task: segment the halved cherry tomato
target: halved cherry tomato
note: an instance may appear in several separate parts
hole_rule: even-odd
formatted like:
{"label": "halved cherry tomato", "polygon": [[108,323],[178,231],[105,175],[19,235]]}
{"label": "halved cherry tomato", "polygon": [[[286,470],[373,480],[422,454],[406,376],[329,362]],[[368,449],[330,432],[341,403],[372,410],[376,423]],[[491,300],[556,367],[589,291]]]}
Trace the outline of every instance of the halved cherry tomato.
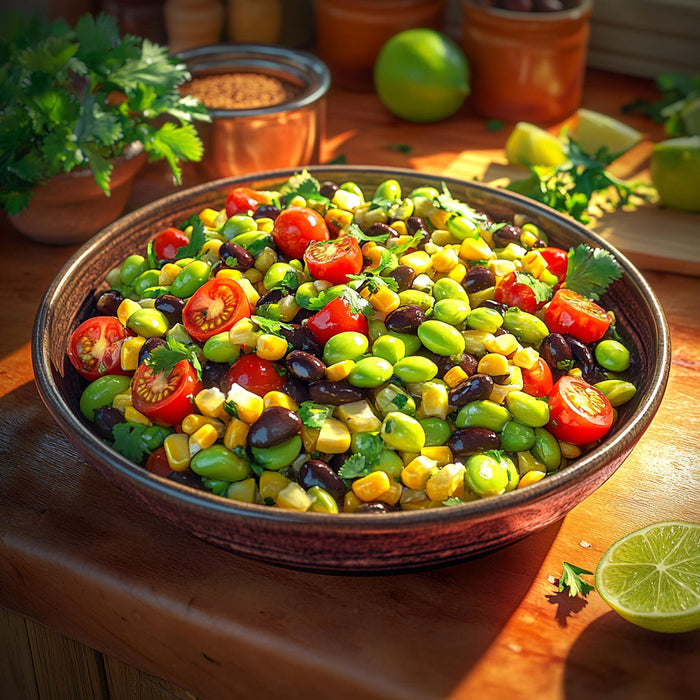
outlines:
{"label": "halved cherry tomato", "polygon": [[254,354],[244,354],[229,369],[227,375],[228,387],[235,383],[252,392],[262,397],[270,391],[282,391],[284,384],[284,377],[276,368],[273,362],[259,357]]}
{"label": "halved cherry tomato", "polygon": [[336,297],[327,304],[307,321],[307,329],[324,345],[330,337],[345,331],[355,331],[368,336],[368,320],[362,313],[351,311],[349,303],[342,297]]}
{"label": "halved cherry tomato", "polygon": [[259,191],[246,187],[236,187],[231,190],[227,196],[225,204],[226,213],[228,217],[241,213],[243,214],[254,213],[258,206],[266,201],[265,195]]}
{"label": "halved cherry tomato", "polygon": [[543,397],[548,395],[553,385],[553,378],[549,365],[540,357],[536,365],[530,369],[522,369],[523,389],[524,392],[536,397]]}
{"label": "halved cherry tomato", "polygon": [[190,337],[197,341],[202,342],[219,333],[230,330],[240,319],[250,316],[251,312],[250,304],[242,287],[234,279],[218,277],[207,282],[198,289],[186,303],[182,311],[183,324]]}
{"label": "halved cherry tomato", "polygon": [[188,245],[190,240],[186,234],[177,228],[170,227],[157,234],[153,240],[153,251],[155,256],[158,261],[175,259],[178,249]]}
{"label": "halved cherry tomato", "polygon": [[544,320],[552,333],[568,333],[585,343],[590,343],[599,340],[606,332],[611,323],[611,319],[602,307],[574,291],[562,287],[555,294],[545,312]]}
{"label": "halved cherry tomato", "polygon": [[145,464],[145,469],[154,474],[165,477],[169,476],[172,472],[164,447],[158,447],[149,454]]}
{"label": "halved cherry tomato", "polygon": [[548,428],[557,439],[576,445],[582,445],[596,441],[607,433],[613,422],[613,409],[607,398],[597,389],[580,378],[566,375],[558,380],[549,395],[550,421]]}
{"label": "halved cherry tomato", "polygon": [[135,373],[132,382],[132,401],[134,408],[143,414],[156,424],[171,426],[178,425],[193,409],[193,398],[203,387],[194,368],[188,360],[180,360],[170,372],[153,373],[152,368],[145,363],[140,364]]}
{"label": "halved cherry tomato", "polygon": [[335,285],[347,283],[349,274],[357,274],[361,271],[363,264],[363,256],[358,242],[353,236],[343,236],[337,239],[325,241],[313,241],[309,243],[304,253],[304,260],[308,267],[310,273],[316,280],[326,280]]}
{"label": "halved cherry tomato", "polygon": [[554,247],[544,247],[537,250],[544,258],[547,263],[548,270],[558,278],[560,284],[566,277],[568,266],[568,252],[562,249]]}
{"label": "halved cherry tomato", "polygon": [[68,355],[71,362],[81,375],[88,380],[92,381],[105,374],[127,375],[132,373],[121,369],[121,345],[126,338],[135,335],[132,331],[124,327],[116,317],[110,316],[96,316],[85,321],[79,325],[71,335],[68,348]]}
{"label": "halved cherry tomato", "polygon": [[494,291],[494,295],[495,301],[506,304],[511,307],[515,306],[528,313],[534,313],[538,310],[543,307],[546,301],[538,301],[535,294],[534,290],[527,284],[517,281],[516,274],[511,272],[499,280]]}
{"label": "halved cherry tomato", "polygon": [[314,210],[304,207],[291,206],[281,211],[275,220],[272,232],[273,239],[278,248],[285,254],[291,258],[301,259],[310,241],[328,240],[330,236],[329,231],[323,216]]}

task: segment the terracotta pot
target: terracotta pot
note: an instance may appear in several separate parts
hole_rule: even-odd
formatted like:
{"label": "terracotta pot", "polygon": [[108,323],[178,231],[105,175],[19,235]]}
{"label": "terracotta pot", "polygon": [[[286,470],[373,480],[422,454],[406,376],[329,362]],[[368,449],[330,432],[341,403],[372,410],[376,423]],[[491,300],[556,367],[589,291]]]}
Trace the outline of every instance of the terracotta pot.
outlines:
{"label": "terracotta pot", "polygon": [[145,162],[146,155],[141,144],[133,144],[114,164],[111,179],[111,195],[107,197],[96,182],[90,169],[82,168],[54,176],[35,189],[29,206],[18,214],[9,217],[12,224],[19,232],[38,242],[61,245],[84,242],[122,214],[129,198],[135,176]]}

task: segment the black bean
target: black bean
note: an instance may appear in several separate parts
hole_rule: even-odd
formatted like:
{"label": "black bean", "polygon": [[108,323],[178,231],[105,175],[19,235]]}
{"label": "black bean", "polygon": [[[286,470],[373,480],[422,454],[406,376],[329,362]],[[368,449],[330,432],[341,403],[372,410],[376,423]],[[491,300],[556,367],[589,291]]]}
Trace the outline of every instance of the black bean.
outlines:
{"label": "black bean", "polygon": [[202,368],[201,377],[204,388],[217,388],[226,394],[230,388],[227,378],[229,367],[228,363],[219,363],[209,360],[207,360]]}
{"label": "black bean", "polygon": [[569,334],[562,334],[569,348],[574,361],[577,366],[581,367],[593,364],[595,360],[591,351],[585,343]]}
{"label": "black bean", "polygon": [[388,504],[380,501],[373,501],[360,504],[354,512],[358,513],[381,514],[390,512],[395,509]]}
{"label": "black bean", "polygon": [[494,231],[493,236],[493,242],[496,247],[505,247],[510,243],[519,243],[522,235],[522,228],[508,224]]}
{"label": "black bean", "polygon": [[468,294],[475,293],[494,286],[495,284],[495,275],[493,271],[487,267],[482,265],[474,265],[469,270],[463,282],[463,285]]}
{"label": "black bean", "polygon": [[119,423],[127,422],[122,412],[111,406],[103,406],[98,408],[94,412],[93,421],[97,435],[102,438],[108,440],[113,440],[112,428]]}
{"label": "black bean", "polygon": [[397,236],[397,231],[386,224],[380,222],[376,222],[372,224],[364,231],[366,235],[372,237],[383,236],[387,236],[388,238]]}
{"label": "black bean", "polygon": [[421,217],[411,216],[406,219],[405,221],[407,233],[411,236],[413,236],[417,233],[421,233],[421,238],[418,243],[418,246],[423,245],[429,241],[431,237],[429,229],[425,221]]}
{"label": "black bean", "polygon": [[164,346],[167,342],[162,338],[156,337],[152,337],[145,340],[139,351],[138,358],[138,363],[141,364],[150,355],[152,351],[158,347]]}
{"label": "black bean", "polygon": [[416,334],[418,328],[426,319],[426,314],[419,306],[412,304],[407,304],[398,307],[387,315],[385,319],[385,325],[387,330],[400,333]]}
{"label": "black bean", "polygon": [[241,271],[245,271],[251,268],[255,261],[253,255],[240,245],[228,240],[220,246],[219,253],[219,257],[227,266]]}
{"label": "black bean", "polygon": [[337,502],[342,503],[347,488],[345,484],[331,467],[330,465],[323,461],[318,459],[310,459],[305,462],[300,469],[298,477],[299,484],[307,490],[315,486],[318,486],[327,491]]}
{"label": "black bean", "polygon": [[273,289],[267,292],[261,296],[256,305],[256,306],[260,307],[264,306],[268,304],[276,304],[280,302],[287,294],[285,290],[277,288],[278,289]]}
{"label": "black bean", "polygon": [[317,356],[322,355],[323,347],[313,335],[305,326],[300,325],[296,325],[290,329],[282,328],[281,333],[293,350],[301,350]]}
{"label": "black bean", "polygon": [[338,191],[339,187],[336,183],[329,181],[325,181],[320,184],[319,193],[323,196],[331,200],[337,191]]}
{"label": "black bean", "polygon": [[292,376],[290,373],[287,373],[283,387],[283,391],[299,405],[305,401],[309,400],[309,392],[307,383],[301,381]]}
{"label": "black bean", "polygon": [[465,455],[470,453],[500,449],[500,438],[497,433],[489,429],[481,427],[466,427],[454,431],[449,438],[447,443],[454,455]]}
{"label": "black bean", "polygon": [[171,326],[182,322],[182,311],[185,305],[185,301],[173,295],[166,294],[156,298],[154,303],[154,307],[166,316]]}
{"label": "black bean", "polygon": [[399,265],[389,272],[389,276],[395,280],[398,286],[398,291],[403,291],[410,288],[415,278],[416,274],[414,269],[407,265]]}
{"label": "black bean", "polygon": [[302,350],[293,350],[287,356],[285,361],[288,371],[297,378],[304,381],[313,381],[322,379],[325,374],[326,369],[326,365],[321,359],[310,353]]}
{"label": "black bean", "polygon": [[562,334],[554,333],[550,333],[543,341],[540,348],[540,354],[551,370],[555,372],[565,372],[567,368],[567,364],[573,361],[571,350],[566,340]]}
{"label": "black bean", "polygon": [[282,406],[273,406],[265,409],[257,420],[251,425],[248,435],[248,442],[251,447],[264,448],[278,445],[290,439],[300,432],[302,424],[301,420],[296,413]]}
{"label": "black bean", "polygon": [[120,292],[116,290],[109,290],[100,295],[96,303],[96,310],[101,315],[112,316],[116,316],[118,308],[124,298]]}
{"label": "black bean", "polygon": [[253,214],[253,219],[268,218],[274,220],[276,219],[280,212],[279,208],[274,205],[270,204],[260,204],[257,208]]}
{"label": "black bean", "polygon": [[464,352],[457,364],[469,376],[473,375],[476,371],[478,366],[478,359],[469,353]]}
{"label": "black bean", "polygon": [[508,305],[501,302],[498,302],[492,299],[485,299],[480,302],[477,307],[487,308],[495,310],[503,316],[508,309]]}
{"label": "black bean", "polygon": [[449,391],[449,404],[453,406],[460,407],[473,401],[487,399],[493,390],[494,384],[494,379],[489,375],[477,373],[463,380]]}
{"label": "black bean", "polygon": [[365,398],[365,394],[359,389],[345,382],[336,382],[323,380],[309,383],[309,395],[312,401],[323,404],[335,406],[359,401]]}
{"label": "black bean", "polygon": [[202,481],[202,477],[196,474],[188,469],[182,472],[176,472],[174,471],[169,474],[167,478],[175,482],[200,490],[206,490]]}

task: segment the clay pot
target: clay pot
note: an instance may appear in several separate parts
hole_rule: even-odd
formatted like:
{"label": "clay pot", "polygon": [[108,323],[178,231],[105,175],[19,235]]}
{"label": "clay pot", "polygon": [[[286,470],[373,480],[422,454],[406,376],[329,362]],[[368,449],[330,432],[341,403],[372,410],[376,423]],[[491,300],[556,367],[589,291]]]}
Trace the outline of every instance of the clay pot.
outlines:
{"label": "clay pot", "polygon": [[132,190],[134,178],[145,162],[146,155],[140,143],[129,146],[123,155],[115,161],[111,177],[111,194],[108,198],[95,181],[92,171],[88,168],[81,168],[54,176],[35,188],[29,206],[17,214],[9,217],[11,223],[20,232],[29,238],[39,242],[58,245],[72,244],[84,242],[121,215],[125,208]]}

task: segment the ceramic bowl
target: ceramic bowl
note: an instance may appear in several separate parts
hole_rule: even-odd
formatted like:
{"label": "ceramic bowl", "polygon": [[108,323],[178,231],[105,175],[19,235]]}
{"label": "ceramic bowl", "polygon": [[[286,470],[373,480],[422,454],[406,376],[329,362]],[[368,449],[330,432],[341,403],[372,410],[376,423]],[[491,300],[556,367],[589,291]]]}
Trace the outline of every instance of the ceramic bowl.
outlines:
{"label": "ceramic bowl", "polygon": [[554,523],[593,492],[617,470],[650,423],[661,402],[670,366],[670,343],[668,329],[658,300],[640,273],[624,256],[579,224],[518,195],[471,182],[433,176],[406,170],[365,167],[328,166],[309,170],[320,180],[355,181],[370,192],[386,178],[397,178],[407,191],[418,185],[445,183],[453,194],[498,219],[510,219],[517,211],[545,230],[553,243],[565,248],[584,242],[612,251],[623,270],[623,277],[612,285],[603,302],[617,313],[618,327],[636,359],[633,379],[639,389],[634,399],[619,409],[619,419],[602,444],[561,471],[535,484],[497,497],[444,508],[382,514],[338,514],[302,513],[232,502],[153,475],[127,460],[95,436],[79,413],[78,404],[83,381],[70,365],[65,351],[72,329],[93,313],[97,287],[104,289],[103,276],[131,252],[143,249],[144,243],[164,227],[174,225],[207,206],[221,207],[231,186],[244,184],[260,189],[274,189],[295,171],[279,171],[205,184],[168,196],[128,215],[104,229],[71,258],[48,289],[36,317],[32,350],[37,384],[44,403],[74,445],[97,470],[132,497],[141,501],[154,513],[207,542],[236,553],[275,564],[319,572],[356,573],[407,571],[454,562],[512,543]]}

